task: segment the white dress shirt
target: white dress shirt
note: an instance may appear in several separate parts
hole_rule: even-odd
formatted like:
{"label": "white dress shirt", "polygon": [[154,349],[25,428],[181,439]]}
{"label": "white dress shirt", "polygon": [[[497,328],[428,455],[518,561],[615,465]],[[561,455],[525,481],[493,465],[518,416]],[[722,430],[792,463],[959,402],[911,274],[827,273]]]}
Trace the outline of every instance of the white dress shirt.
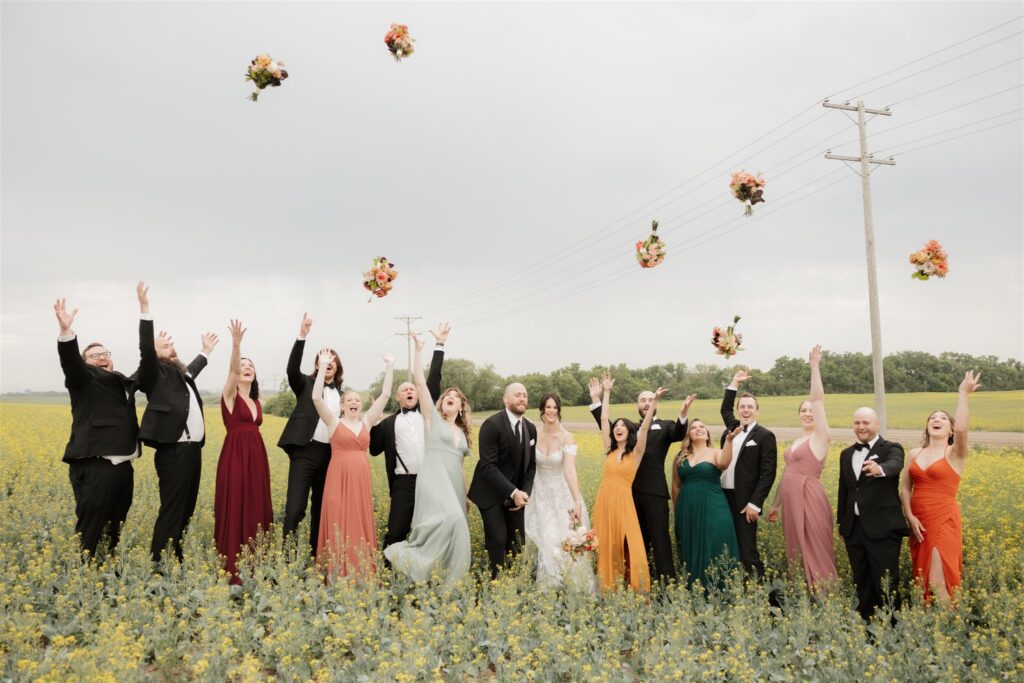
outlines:
{"label": "white dress shirt", "polygon": [[[186,382],[186,386],[189,394],[189,411],[187,416],[186,425],[178,442],[197,442],[203,440],[205,433],[205,428],[203,416],[198,400],[197,396],[190,383]],[[190,373],[185,372],[187,376],[191,377]]]}
{"label": "white dress shirt", "polygon": [[[505,411],[511,425],[513,435],[515,435],[516,427],[522,421],[522,417],[515,414],[506,407]],[[522,431],[526,428],[520,424],[520,446],[523,440],[527,437]],[[510,496],[510,499],[514,498],[515,494],[521,490],[515,488]]]}
{"label": "white dress shirt", "polygon": [[[862,469],[871,448],[873,448],[879,437],[877,435],[867,443],[869,447],[865,448],[859,443],[852,456],[851,463],[855,478],[858,480],[862,473]],[[855,500],[854,510],[856,515],[859,516],[859,507]]]}
{"label": "white dress shirt", "polygon": [[[333,414],[340,417],[341,395],[339,390],[334,387],[325,386],[323,390],[323,399]],[[319,419],[314,432],[313,440],[322,443],[329,443],[331,435],[322,419]]]}
{"label": "white dress shirt", "polygon": [[735,470],[739,455],[748,437],[757,423],[756,422],[750,422],[745,431],[742,431],[733,439],[732,450],[733,455],[728,466],[723,472],[721,476],[721,484],[723,489],[730,490],[735,489]]}
{"label": "white dress shirt", "polygon": [[397,415],[395,419],[395,447],[400,459],[396,464],[395,471],[396,475],[418,474],[423,461],[425,449],[424,428],[424,418],[419,410],[409,410]]}

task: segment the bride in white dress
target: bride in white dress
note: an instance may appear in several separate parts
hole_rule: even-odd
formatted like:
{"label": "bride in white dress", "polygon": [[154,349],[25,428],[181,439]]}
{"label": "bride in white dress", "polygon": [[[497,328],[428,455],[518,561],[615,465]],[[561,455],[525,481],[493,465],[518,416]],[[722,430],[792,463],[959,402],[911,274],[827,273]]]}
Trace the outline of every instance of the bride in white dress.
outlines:
{"label": "bride in white dress", "polygon": [[577,521],[585,528],[590,529],[589,517],[580,492],[575,464],[577,449],[572,436],[560,423],[560,399],[555,394],[546,394],[540,400],[541,423],[537,433],[536,453],[536,470],[530,501],[525,510],[525,533],[530,549],[537,553],[537,582],[546,587],[564,586],[593,593],[597,589],[591,558],[586,554],[574,557],[562,550],[562,544]]}

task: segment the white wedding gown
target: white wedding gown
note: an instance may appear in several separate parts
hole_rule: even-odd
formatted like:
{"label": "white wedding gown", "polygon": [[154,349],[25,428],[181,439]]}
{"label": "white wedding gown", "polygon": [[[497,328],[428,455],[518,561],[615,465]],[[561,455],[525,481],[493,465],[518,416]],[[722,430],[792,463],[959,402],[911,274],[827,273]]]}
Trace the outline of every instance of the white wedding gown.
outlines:
{"label": "white wedding gown", "polygon": [[[568,587],[593,593],[597,588],[590,554],[573,557],[562,550],[562,545],[572,528],[570,514],[574,507],[572,495],[563,474],[563,452],[561,448],[548,456],[536,449],[536,469],[532,492],[524,514],[525,535],[530,549],[536,552],[538,584],[548,587],[557,587],[563,584]],[[582,527],[589,529],[589,519],[584,502],[582,510]],[[576,446],[570,446],[573,455]]]}

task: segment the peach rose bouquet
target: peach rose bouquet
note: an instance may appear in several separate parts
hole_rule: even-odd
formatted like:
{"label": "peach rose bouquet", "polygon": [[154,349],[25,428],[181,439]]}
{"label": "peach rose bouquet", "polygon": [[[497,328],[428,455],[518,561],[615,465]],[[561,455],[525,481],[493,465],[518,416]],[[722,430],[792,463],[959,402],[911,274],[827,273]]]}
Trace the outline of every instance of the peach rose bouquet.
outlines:
{"label": "peach rose bouquet", "polygon": [[943,278],[949,273],[948,256],[941,244],[934,240],[929,240],[921,250],[912,253],[909,258],[911,264],[915,265],[915,271],[911,277],[915,279],[926,281],[932,276]]}
{"label": "peach rose bouquet", "polygon": [[727,359],[741,351],[742,335],[735,332],[735,325],[742,319],[738,315],[734,317],[733,324],[728,326],[724,330],[720,327],[714,327],[711,342],[716,349],[716,353],[723,356]]}
{"label": "peach rose bouquet", "polygon": [[730,188],[735,198],[745,204],[745,216],[752,215],[754,204],[764,203],[763,192],[766,182],[761,176],[752,174],[742,170],[731,175]]}
{"label": "peach rose bouquet", "polygon": [[254,82],[257,89],[247,98],[254,102],[258,100],[259,92],[268,87],[279,87],[282,81],[288,77],[288,73],[284,68],[284,62],[275,61],[268,55],[264,53],[252,60],[247,71],[246,80]]}
{"label": "peach rose bouquet", "polygon": [[653,268],[662,263],[665,257],[666,252],[666,248],[664,243],[657,234],[658,224],[658,220],[652,220],[652,226],[651,233],[646,240],[635,242],[636,254],[636,259],[642,268]]}
{"label": "peach rose bouquet", "polygon": [[385,42],[394,59],[398,62],[414,53],[414,49],[412,43],[416,41],[409,34],[407,25],[393,23],[385,36]]}
{"label": "peach rose bouquet", "polygon": [[[596,551],[599,545],[599,540],[595,531],[587,529],[577,522],[570,531],[569,534],[563,542],[562,547],[563,552],[573,556],[577,556]],[[570,510],[570,514],[574,511]]]}
{"label": "peach rose bouquet", "polygon": [[[397,277],[398,273],[394,268],[394,264],[388,261],[387,258],[382,256],[373,260],[373,264],[370,270],[363,273],[363,287],[369,291],[374,296],[382,298],[388,295],[393,287],[392,283]],[[368,301],[372,301],[372,296]]]}

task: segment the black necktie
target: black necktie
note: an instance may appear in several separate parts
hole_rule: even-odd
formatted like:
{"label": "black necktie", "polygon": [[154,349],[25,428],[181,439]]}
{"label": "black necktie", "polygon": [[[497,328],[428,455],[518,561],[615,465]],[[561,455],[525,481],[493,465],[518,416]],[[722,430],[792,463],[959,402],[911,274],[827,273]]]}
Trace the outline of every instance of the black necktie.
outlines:
{"label": "black necktie", "polygon": [[516,424],[514,431],[516,441],[520,444],[522,443],[522,439],[520,426],[522,421],[520,419]]}
{"label": "black necktie", "polygon": [[745,427],[744,425],[742,430],[745,434],[748,431],[749,425],[746,425]]}

